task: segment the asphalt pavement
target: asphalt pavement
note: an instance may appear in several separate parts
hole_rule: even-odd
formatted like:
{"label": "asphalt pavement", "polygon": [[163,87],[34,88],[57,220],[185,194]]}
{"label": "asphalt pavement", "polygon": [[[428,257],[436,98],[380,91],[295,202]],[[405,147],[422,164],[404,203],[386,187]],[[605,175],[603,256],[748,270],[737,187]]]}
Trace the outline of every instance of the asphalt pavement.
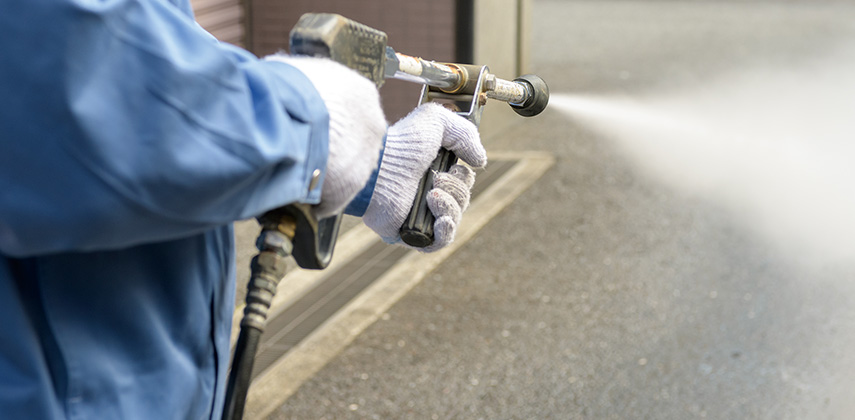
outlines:
{"label": "asphalt pavement", "polygon": [[[658,138],[655,130],[610,130],[607,125],[567,110],[552,109],[484,139],[488,150],[551,152],[558,163],[306,383],[270,419],[847,419],[855,416],[855,254],[845,252],[854,242],[846,236],[829,243],[811,227],[796,229],[801,221],[823,219],[833,224],[829,233],[848,232],[853,221],[821,214],[823,208],[851,209],[849,201],[808,207],[791,218],[774,219],[793,205],[769,199],[749,200],[771,189],[798,202],[831,183],[818,176],[818,184],[774,183],[788,167],[766,166],[769,153],[721,140],[728,147],[715,156],[635,147]],[[715,105],[748,120],[788,100],[783,92],[820,81],[832,92],[853,92],[853,78],[834,80],[837,70],[855,68],[855,6],[845,2],[785,1],[534,1],[532,70],[547,80],[554,94],[633,98],[636,109],[655,102],[659,110],[700,103],[703,115]],[[731,177],[712,187],[708,181],[683,182],[702,171],[704,162],[727,162]],[[798,147],[829,147],[833,158],[851,150],[844,144],[822,142],[823,127],[811,127],[814,137],[790,146],[792,155],[801,156]],[[782,77],[785,82],[771,85],[777,95],[755,103],[737,94]],[[766,184],[744,166],[781,172]],[[824,117],[841,110],[830,104],[809,105]],[[746,127],[787,126],[772,117]],[[651,168],[646,155],[663,159]],[[709,89],[722,94],[711,102]],[[616,117],[613,124],[633,128]],[[688,165],[668,167],[675,159]]]}

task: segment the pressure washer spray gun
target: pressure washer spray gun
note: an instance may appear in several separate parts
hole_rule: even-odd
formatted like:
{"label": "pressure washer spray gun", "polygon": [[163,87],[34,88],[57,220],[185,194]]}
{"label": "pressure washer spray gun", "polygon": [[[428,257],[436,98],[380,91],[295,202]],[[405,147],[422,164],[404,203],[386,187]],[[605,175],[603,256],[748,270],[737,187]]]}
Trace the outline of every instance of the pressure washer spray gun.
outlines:
{"label": "pressure washer spray gun", "polygon": [[[439,101],[479,127],[483,108],[489,99],[507,102],[518,114],[528,117],[539,114],[546,108],[549,96],[547,85],[539,76],[525,75],[510,81],[498,78],[485,66],[434,62],[398,53],[388,46],[386,34],[336,14],[312,14],[304,14],[290,33],[290,53],[330,58],[355,70],[381,87],[386,79],[392,78],[423,84],[419,104]],[[229,377],[223,419],[241,419],[259,341],[278,283],[285,275],[286,259],[292,254],[300,268],[323,269],[330,263],[342,215],[319,220],[313,217],[309,204],[293,204],[267,213],[258,218],[263,229],[256,243],[260,253],[253,259],[241,328]],[[434,173],[448,171],[457,160],[453,153],[442,149],[422,179],[411,211],[400,231],[402,241],[419,249],[433,243],[434,217],[427,207],[425,196],[432,186]]]}

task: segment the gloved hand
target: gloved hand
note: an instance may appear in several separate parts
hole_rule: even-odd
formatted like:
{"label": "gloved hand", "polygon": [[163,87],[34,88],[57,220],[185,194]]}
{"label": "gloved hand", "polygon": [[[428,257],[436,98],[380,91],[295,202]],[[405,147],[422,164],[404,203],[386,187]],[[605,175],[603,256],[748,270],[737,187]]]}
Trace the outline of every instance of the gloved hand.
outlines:
{"label": "gloved hand", "polygon": [[[488,160],[475,125],[436,103],[427,103],[419,107],[388,129],[385,148],[373,195],[363,217],[364,223],[389,243],[402,243],[399,231],[413,203],[420,179],[436,156],[441,146],[455,153],[461,160],[474,167],[484,167]],[[468,207],[471,188],[474,182],[474,172],[469,167],[454,164],[448,173],[436,173],[433,188],[428,192],[427,205],[436,218],[434,226],[434,244],[420,250],[430,252],[440,249],[452,242],[463,211]]]}
{"label": "gloved hand", "polygon": [[321,193],[321,201],[314,209],[316,216],[322,218],[339,213],[367,183],[376,166],[386,128],[385,117],[381,107],[377,88],[371,81],[343,65],[328,59],[277,54],[265,58],[286,63],[300,70],[312,83],[327,107],[330,119],[329,128],[329,154],[324,182]]}

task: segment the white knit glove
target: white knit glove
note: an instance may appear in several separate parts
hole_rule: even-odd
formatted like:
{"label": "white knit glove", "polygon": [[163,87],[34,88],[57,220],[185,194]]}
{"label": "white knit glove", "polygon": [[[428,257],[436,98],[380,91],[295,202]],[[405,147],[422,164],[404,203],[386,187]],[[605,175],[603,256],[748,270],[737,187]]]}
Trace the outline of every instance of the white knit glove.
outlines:
{"label": "white knit glove", "polygon": [[381,107],[377,88],[371,81],[343,65],[328,59],[278,54],[265,59],[287,63],[301,71],[312,83],[324,102],[329,114],[329,154],[324,182],[321,193],[321,202],[314,208],[316,216],[321,218],[340,213],[365,185],[376,167],[386,127],[385,117]]}
{"label": "white knit glove", "polygon": [[[436,156],[441,146],[455,153],[458,158],[474,167],[484,167],[488,160],[475,125],[436,103],[427,103],[419,107],[388,129],[385,149],[372,198],[363,217],[364,223],[389,243],[402,243],[399,231],[412,206],[420,180]],[[420,250],[430,252],[440,249],[452,242],[463,211],[468,207],[471,188],[474,182],[474,172],[467,166],[455,165],[446,173],[436,173],[433,188],[428,192],[427,205],[436,218],[434,226],[434,244]]]}

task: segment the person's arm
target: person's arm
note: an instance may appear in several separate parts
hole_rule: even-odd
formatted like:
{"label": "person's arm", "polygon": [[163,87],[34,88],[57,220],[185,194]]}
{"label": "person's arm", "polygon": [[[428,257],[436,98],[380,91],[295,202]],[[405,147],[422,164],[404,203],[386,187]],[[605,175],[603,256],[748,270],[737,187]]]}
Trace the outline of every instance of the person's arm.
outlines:
{"label": "person's arm", "polygon": [[325,169],[327,156],[328,118],[324,103],[304,74],[288,64],[261,60],[237,48],[219,43],[179,10],[165,1],[65,1],[30,0],[13,4],[0,17],[5,36],[0,37],[0,55],[11,64],[0,67],[0,252],[15,256],[114,248],[185,236],[296,201],[318,203],[322,183],[312,175]]}

